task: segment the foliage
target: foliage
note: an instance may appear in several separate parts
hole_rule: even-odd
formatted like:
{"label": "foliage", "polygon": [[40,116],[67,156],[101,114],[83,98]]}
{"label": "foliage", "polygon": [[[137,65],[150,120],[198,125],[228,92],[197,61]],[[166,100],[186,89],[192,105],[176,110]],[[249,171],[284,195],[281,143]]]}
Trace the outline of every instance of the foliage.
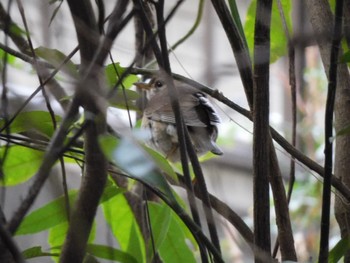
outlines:
{"label": "foliage", "polygon": [[[284,31],[283,24],[277,3],[275,0],[273,3],[271,23],[271,46],[270,50],[271,64],[281,57],[287,54],[288,44],[288,40]],[[244,29],[251,57],[253,57],[254,31],[255,18],[256,6],[257,1],[253,0],[250,5],[247,14],[246,23],[245,21]],[[281,1],[282,7],[285,14],[286,19],[286,23],[289,30],[292,28],[291,23],[291,1]]]}
{"label": "foliage", "polygon": [[[0,113],[0,183],[2,188],[7,190],[17,186],[26,187],[21,204],[14,208],[16,214],[9,219],[7,224],[0,222],[15,241],[21,236],[48,235],[45,245],[34,244],[28,248],[20,248],[19,256],[25,259],[48,258],[55,262],[71,262],[67,259],[74,254],[83,253],[84,262],[98,262],[104,260],[127,263],[160,261],[168,263],[208,261],[223,262],[230,252],[222,250],[224,239],[214,240],[221,221],[229,229],[235,227],[245,244],[250,250],[257,236],[238,215],[225,203],[209,193],[204,179],[201,163],[215,157],[210,152],[198,161],[189,149],[187,156],[192,162],[171,163],[167,158],[145,144],[151,135],[140,127],[139,121],[132,127],[126,128],[119,124],[109,122],[107,108],[119,109],[117,118],[141,114],[140,103],[144,96],[132,85],[155,71],[147,68],[134,68],[134,61],[128,66],[122,65],[110,51],[118,44],[114,40],[134,16],[138,16],[143,36],[136,35],[142,46],[136,53],[144,60],[151,47],[159,65],[163,65],[165,71],[170,70],[166,38],[168,23],[177,13],[181,0],[164,13],[163,1],[143,1],[135,9],[127,8],[128,1],[119,0],[114,11],[103,9],[104,1],[97,1],[98,23],[88,15],[95,13],[88,0],[79,6],[73,1],[67,0],[68,6],[73,18],[68,24],[76,29],[80,58],[78,63],[74,55],[77,49],[68,55],[60,49],[43,46],[33,47],[35,33],[41,29],[31,28],[25,22],[23,30],[10,19],[0,18],[0,26],[8,22],[9,30],[0,27],[16,46],[8,45],[5,49],[0,48],[0,69],[3,77],[9,73],[6,65],[31,64],[32,74],[37,74],[39,86],[33,94],[16,105],[14,112],[7,112],[12,93],[3,80]],[[281,223],[288,223],[297,229],[299,224],[310,226],[311,222],[320,222],[320,185],[311,180],[297,180],[289,209],[279,166],[273,163],[276,151],[273,143],[266,142],[265,146],[270,144],[271,168],[270,184],[274,201],[281,257],[284,262],[296,261],[292,229],[284,228]],[[234,39],[228,34],[242,81],[249,79],[256,81],[256,61],[248,65],[253,56],[256,23],[257,8],[261,2],[254,0],[249,5],[244,24],[235,0],[223,1],[213,1],[214,8],[225,32],[238,32]],[[282,11],[273,0],[269,47],[271,64],[288,53],[289,44],[286,30],[292,31],[292,1],[281,1]],[[30,209],[51,172],[54,165],[62,172],[63,195]],[[323,168],[309,158],[310,153],[297,151],[278,133],[272,129],[268,140],[275,139],[293,158],[323,177]],[[212,96],[251,120],[260,113],[241,108],[222,94],[192,80],[193,86]],[[338,262],[349,249],[349,238],[341,238],[329,253],[329,262]],[[174,46],[185,45],[201,23],[204,1],[200,0],[194,25],[186,35]],[[53,0],[51,4],[50,25],[59,19],[65,1]],[[70,164],[82,174],[79,188],[69,186],[74,174],[67,173]],[[46,110],[35,110],[28,106],[40,91]],[[258,262],[261,256],[272,262],[271,252],[251,249],[250,253]],[[346,123],[331,140],[348,136],[350,126]],[[341,182],[335,179],[334,187],[348,199],[348,191]],[[146,11],[146,3],[156,14],[156,28],[151,27],[153,23]],[[350,55],[347,51],[340,59],[341,65],[350,62]],[[81,244],[68,243],[75,238],[74,234],[85,239]],[[236,142],[231,138],[222,141],[228,149]],[[110,237],[109,243],[101,243],[98,238],[104,235]],[[273,202],[266,204],[255,195],[257,202],[267,209]],[[58,114],[54,103],[62,105],[63,114]],[[300,202],[305,196],[312,198],[313,204],[308,204],[306,198]],[[106,233],[102,233],[99,228],[108,225]],[[250,86],[243,82],[248,95]],[[248,55],[244,63],[238,58]],[[301,139],[307,140],[307,135],[300,134]],[[185,189],[186,198],[181,192],[177,189]],[[171,99],[176,110],[176,98]],[[259,219],[255,218],[255,226],[260,224]],[[283,10],[286,22],[280,17]],[[187,82],[186,78],[180,76],[181,81]],[[1,2],[1,12],[6,12]],[[22,20],[29,22],[22,13]],[[288,213],[281,213],[283,206]],[[293,248],[286,249],[286,242]],[[291,239],[286,238],[285,233],[290,234]],[[16,246],[10,252],[16,254]],[[75,253],[67,252],[67,246]],[[257,167],[252,167],[254,176]],[[0,245],[0,251],[7,248]],[[270,105],[262,105],[268,110]]]}

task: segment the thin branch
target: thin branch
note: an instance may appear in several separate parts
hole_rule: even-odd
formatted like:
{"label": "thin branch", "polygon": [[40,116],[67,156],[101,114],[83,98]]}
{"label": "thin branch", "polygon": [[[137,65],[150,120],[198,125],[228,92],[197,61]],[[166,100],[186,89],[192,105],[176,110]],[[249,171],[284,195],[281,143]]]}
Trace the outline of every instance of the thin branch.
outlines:
{"label": "thin branch", "polygon": [[230,13],[224,0],[212,0],[212,4],[222,24],[224,30],[229,41],[237,63],[242,82],[250,108],[252,108],[253,104],[253,84],[252,65],[249,53],[244,40],[243,41],[244,36],[241,36],[239,29],[235,25],[233,21]]}
{"label": "thin branch", "polygon": [[48,147],[44,157],[41,165],[39,169],[34,177],[35,178],[33,183],[30,187],[28,192],[26,196],[17,209],[9,222],[7,228],[10,232],[10,233],[14,234],[39,193],[44,183],[48,177],[50,173],[51,168],[62,154],[62,145],[64,145],[64,142],[71,126],[75,120],[78,113],[78,108],[79,106],[74,99],[69,110],[64,117],[60,126],[56,131]]}
{"label": "thin branch", "polygon": [[[122,174],[122,175],[133,179],[141,183],[147,187],[151,191],[165,202],[180,218],[188,228],[191,233],[196,240],[198,244],[204,244],[208,250],[213,256],[214,262],[219,263],[224,263],[220,253],[213,245],[203,232],[201,228],[196,224],[186,212],[178,203],[168,199],[164,194],[164,193],[143,181],[139,180],[139,178],[131,177],[126,174]],[[121,173],[116,173],[119,175]]]}
{"label": "thin branch", "polygon": [[[292,124],[292,139],[291,143],[293,147],[296,147],[296,140],[297,134],[296,130],[297,126],[297,111],[296,90],[296,86],[295,63],[295,51],[294,44],[291,38],[281,2],[281,0],[277,1],[279,11],[283,26],[284,31],[288,41],[288,48],[289,70],[289,82],[291,90],[291,102]],[[289,181],[288,185],[287,200],[289,204],[291,199],[295,180],[295,160],[294,156],[291,156],[290,165]],[[273,253],[273,257],[276,257],[278,251],[279,245],[278,237],[274,247]]]}
{"label": "thin branch", "polygon": [[[243,116],[252,121],[252,116],[250,111],[240,106],[229,99],[217,90],[213,89],[191,79],[178,74],[173,73],[173,77],[176,79],[182,81],[207,94],[216,99],[235,111],[239,113]],[[324,170],[322,166],[317,163],[301,152],[289,143],[281,134],[277,132],[274,128],[270,127],[270,131],[273,139],[287,152],[297,160],[304,165],[321,176],[322,178],[324,175]],[[338,178],[332,176],[332,185],[341,195],[345,202],[350,202],[350,189],[343,184]],[[156,70],[134,68],[129,71],[134,74],[142,74],[151,75],[157,72]]]}
{"label": "thin branch", "polygon": [[[107,35],[113,38],[98,42],[99,36],[97,24],[94,18],[93,10],[89,0],[79,4],[73,0],[69,0],[68,4],[73,17],[74,22],[80,48],[82,72],[81,70],[82,79],[78,84],[76,89],[75,98],[79,100],[83,106],[85,111],[85,118],[89,121],[85,131],[85,139],[84,143],[85,155],[85,172],[82,183],[76,203],[63,247],[60,259],[60,263],[69,262],[82,262],[85,256],[86,246],[99,201],[102,195],[107,179],[107,161],[99,145],[98,137],[106,132],[106,104],[104,95],[106,91],[102,81],[102,64],[108,55],[111,46],[114,39],[126,23],[123,18],[128,2],[127,0],[121,0],[116,3],[113,13],[109,20],[109,24],[118,28],[114,30],[107,30]],[[95,35],[95,39],[90,37]]]}
{"label": "thin branch", "polygon": [[[6,122],[8,121],[9,117],[8,109],[9,103],[7,95],[8,94],[7,77],[8,54],[6,52],[3,57],[3,65],[1,74],[2,80],[2,91],[1,98],[0,113],[0,117]],[[3,153],[0,157],[0,180],[3,181],[5,176],[3,169],[4,165],[5,162],[8,155],[8,149],[9,144],[7,143],[5,144]],[[9,17],[5,17],[4,20],[4,27],[5,31],[8,31],[10,26],[10,22],[11,22]],[[10,136],[10,129],[8,126],[5,130],[6,136]],[[12,4],[12,0],[8,1],[8,12],[10,11]],[[5,35],[4,39],[5,45],[8,45],[8,35]],[[1,197],[5,197],[5,190],[1,192],[2,196]],[[0,198],[2,202],[5,198]]]}
{"label": "thin branch", "polygon": [[31,39],[29,31],[29,29],[25,15],[25,13],[22,2],[21,0],[17,0],[18,9],[19,9],[22,19],[26,32],[28,44],[29,44],[30,51],[34,60],[34,65],[37,71],[37,75],[40,85],[42,88],[42,93],[46,103],[46,106],[50,115],[54,129],[56,129],[57,125],[54,112],[50,103],[49,99],[45,90],[45,86],[43,85],[43,81],[41,76],[39,73],[39,68],[36,55],[34,49]]}
{"label": "thin branch", "polygon": [[[276,152],[273,146],[272,138],[269,135],[270,152],[271,176],[269,177],[274,200],[275,200],[275,206],[276,220],[280,235],[281,250],[282,258],[296,258],[293,235],[289,214],[288,204],[285,192],[283,181],[278,163]],[[253,94],[252,67],[248,49],[245,44],[244,38],[238,28],[234,23],[224,0],[212,0],[212,3],[216,11],[224,29],[231,46],[231,48],[236,59],[237,64],[250,109],[253,109]]]}
{"label": "thin branch", "polygon": [[320,239],[319,262],[328,262],[329,246],[330,211],[331,201],[331,181],[333,166],[333,117],[337,83],[337,75],[339,51],[342,35],[342,31],[343,9],[344,5],[342,0],[337,0],[335,10],[335,18],[332,41],[329,73],[328,92],[327,97],[325,115],[325,148],[324,152],[325,156],[324,167],[325,170],[324,177],[322,203],[321,228]]}
{"label": "thin branch", "polygon": [[[23,258],[22,254],[19,249],[19,248],[12,237],[8,230],[3,226],[5,226],[4,222],[1,222],[4,220],[1,220],[0,225],[0,242],[1,246],[6,246],[6,247],[11,254],[13,258],[14,262],[19,263],[23,263],[25,262]],[[12,262],[12,258],[11,261],[5,261],[9,263]],[[5,255],[1,255],[0,257],[4,256]]]}
{"label": "thin branch", "polygon": [[[50,73],[44,64],[43,67],[36,67],[38,74],[44,79],[51,79],[47,83],[51,86],[50,91],[59,103],[61,104],[62,108],[66,110],[68,107],[68,102],[65,100],[60,100],[64,97],[66,97],[66,94],[64,90],[55,79],[51,78]],[[14,30],[8,30],[4,29],[5,34],[9,36],[23,54],[22,59],[25,55],[32,56],[31,49],[28,42],[20,35],[16,34]],[[19,28],[12,20],[8,13],[6,12],[1,3],[0,4],[0,22],[7,20],[10,22],[11,28]],[[39,64],[41,65],[41,61]],[[35,63],[32,64],[35,65]]]}
{"label": "thin branch", "polygon": [[171,46],[170,51],[173,51],[180,45],[185,41],[193,34],[200,24],[203,14],[204,5],[205,1],[203,0],[199,0],[197,15],[197,16],[193,25],[188,32],[173,45]]}
{"label": "thin branch", "polygon": [[[13,56],[31,64],[33,64],[35,63],[34,58],[21,52],[15,50],[11,48],[6,44],[4,44],[0,43],[0,49]],[[49,69],[53,69],[54,67],[49,63],[45,61],[43,61],[37,60],[37,64],[41,67],[43,67]]]}
{"label": "thin branch", "polygon": [[37,89],[25,100],[19,108],[8,121],[9,122],[6,122],[4,126],[0,128],[0,132],[1,132],[7,128],[10,125],[29,103],[41,90],[44,87],[41,85],[45,85],[52,81],[54,77],[60,70],[77,51],[80,50],[77,48],[79,47],[75,48],[57,68],[51,73],[49,75]]}
{"label": "thin branch", "polygon": [[[253,122],[254,126],[253,137],[253,188],[254,210],[254,245],[263,250],[267,255],[271,255],[270,210],[269,185],[270,165],[269,150],[270,144],[266,143],[269,138],[269,72],[270,50],[270,29],[272,0],[258,0],[257,4],[255,25],[254,46],[254,75],[253,98]],[[255,262],[263,262],[260,256],[260,252],[255,251]]]}
{"label": "thin branch", "polygon": [[[170,84],[168,90],[172,108],[175,116],[176,125],[180,148],[180,151],[186,149],[193,166],[193,170],[203,194],[203,207],[206,217],[211,240],[219,253],[221,253],[220,244],[213,214],[203,173],[199,163],[198,158],[193,148],[188,132],[187,128],[184,124],[181,110],[178,99],[178,92],[171,77],[167,83]],[[164,69],[167,74],[171,76],[171,69],[168,54],[166,35],[165,27],[162,27],[158,29],[159,31],[159,36]],[[163,15],[164,11],[164,0],[159,0],[156,5],[156,10],[158,25],[163,25],[165,23]],[[183,167],[188,165],[186,155],[180,152],[181,162]],[[192,183],[189,176],[186,181],[190,190],[193,191]],[[204,253],[201,253],[202,259],[204,259]],[[183,1],[178,1],[178,6]]]}

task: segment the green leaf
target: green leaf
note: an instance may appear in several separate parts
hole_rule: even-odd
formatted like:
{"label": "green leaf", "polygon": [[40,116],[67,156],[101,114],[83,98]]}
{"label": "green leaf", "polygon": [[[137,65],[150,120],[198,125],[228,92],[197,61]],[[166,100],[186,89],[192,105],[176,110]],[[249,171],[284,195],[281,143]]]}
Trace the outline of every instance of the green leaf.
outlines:
{"label": "green leaf", "polygon": [[11,24],[10,27],[10,32],[15,35],[19,37],[22,36],[26,35],[26,31],[21,28],[17,25],[15,24]]}
{"label": "green leaf", "polygon": [[97,257],[101,258],[115,261],[123,263],[137,263],[136,259],[131,255],[127,253],[109,246],[93,244],[88,244],[87,247],[87,252]]}
{"label": "green leaf", "polygon": [[[288,41],[285,33],[277,4],[277,1],[273,1],[272,13],[271,22],[271,29],[270,38],[271,36],[270,59],[271,59],[270,63],[274,62],[282,56],[283,56],[287,53]],[[250,5],[248,9],[244,29],[247,41],[251,56],[253,59],[254,39],[254,32],[256,12],[256,5],[257,1],[253,0]],[[286,1],[281,1],[282,8],[283,8],[286,19],[287,26],[291,31],[291,1],[290,0]]]}
{"label": "green leaf", "polygon": [[105,186],[105,188],[100,200],[100,204],[107,201],[117,195],[124,192],[124,189],[118,187],[114,184],[109,182],[107,182],[111,184]]}
{"label": "green leaf", "polygon": [[344,237],[346,238],[342,238],[334,247],[330,252],[329,254],[329,258],[328,262],[331,263],[337,263],[345,254],[350,248],[350,238],[348,237]]}
{"label": "green leaf", "polygon": [[347,125],[335,134],[337,135],[335,136],[339,136],[346,135],[350,134],[350,124]]}
{"label": "green leaf", "polygon": [[[53,135],[54,129],[50,113],[46,111],[31,111],[27,112],[23,112],[16,116],[15,120],[11,123],[10,128],[11,133],[31,132],[33,131],[38,132],[43,135],[49,138]],[[61,117],[55,114],[55,119],[58,124],[61,120]],[[2,118],[0,121],[0,127],[4,127],[5,122]]]}
{"label": "green leaf", "polygon": [[[35,49],[35,54],[40,57],[47,61],[55,67],[59,67],[67,58],[67,56],[60,51],[56,49],[50,49],[42,46]],[[70,59],[66,61],[66,62],[62,67],[62,71],[63,71],[68,74],[74,78],[78,76],[78,73],[77,68],[73,62]]]}
{"label": "green leaf", "polygon": [[[48,229],[67,221],[67,216],[66,212],[64,196],[62,196],[52,201],[40,208],[32,212],[25,217],[17,231],[15,235],[21,235],[37,233]],[[76,199],[78,192],[77,190],[70,190],[68,196],[69,194],[69,198],[71,205],[72,205]]]}
{"label": "green leaf", "polygon": [[48,240],[48,244],[50,245],[51,251],[56,251],[54,252],[60,253],[61,251],[61,249],[65,239],[68,227],[68,223],[67,221],[53,227],[49,229]]}
{"label": "green leaf", "polygon": [[[107,83],[109,87],[114,87],[117,83],[120,77],[125,72],[125,68],[121,67],[120,64],[121,63],[113,63],[115,64],[110,64],[105,67],[105,71]],[[123,87],[127,89],[131,87],[133,84],[134,83],[138,81],[138,77],[135,75],[131,75],[132,74],[129,75],[123,79],[122,83]]]}
{"label": "green leaf", "polygon": [[[171,209],[167,206],[168,205],[149,202],[148,206],[152,228],[152,233],[156,252],[159,248],[162,245],[168,234],[171,217]],[[151,240],[149,240],[149,243],[147,247],[148,247],[149,251],[147,254],[151,256],[153,255],[153,251]],[[147,260],[147,262],[151,262],[152,258]]]}
{"label": "green leaf", "polygon": [[[125,171],[133,178],[141,181],[156,189],[166,196],[169,201],[176,202],[175,198],[170,187],[167,182],[162,175],[156,164],[152,159],[147,156],[146,152],[140,144],[136,141],[131,138],[124,138],[118,142],[117,139],[112,136],[107,135],[99,137],[99,142],[102,150],[109,160]],[[116,147],[111,147],[111,145],[116,145]]]}
{"label": "green leaf", "polygon": [[40,246],[36,246],[27,249],[23,251],[22,250],[22,254],[24,258],[25,259],[29,259],[39,257],[47,256],[58,257],[59,254],[55,253],[50,253],[42,251],[42,247]]}
{"label": "green leaf", "polygon": [[[140,96],[138,93],[132,90],[125,89],[124,91],[119,89],[118,89],[116,93],[113,97],[108,98],[109,103],[110,101],[111,106],[122,109],[136,110],[135,111],[139,110],[137,106],[136,107],[135,102]],[[124,97],[124,93],[125,91],[125,95]]]}
{"label": "green leaf", "polygon": [[189,247],[186,241],[190,240],[194,243],[194,238],[190,233],[188,229],[180,219],[172,211],[168,231],[166,237],[162,243],[159,249],[159,253],[161,258],[162,258],[163,262],[171,263],[184,262],[189,263],[196,262],[193,251]]}
{"label": "green leaf", "polygon": [[350,50],[347,51],[341,56],[340,61],[342,63],[350,63]]}
{"label": "green leaf", "polygon": [[8,64],[13,65],[16,59],[16,57],[8,53],[1,49],[0,50],[0,66],[3,66],[4,56],[5,58],[5,53],[7,53],[7,63],[10,63]]}
{"label": "green leaf", "polygon": [[237,5],[235,0],[228,0],[228,2],[230,9],[232,17],[239,31],[244,43],[245,43],[245,47],[247,48],[246,38],[245,37],[244,30],[242,25],[240,16],[238,10]]}
{"label": "green leaf", "polygon": [[[51,247],[51,251],[55,251],[56,254],[56,251],[59,255],[61,253],[61,249],[65,241],[68,229],[68,222],[66,221],[51,228],[50,228],[48,236],[48,243]],[[96,223],[94,220],[92,227],[89,237],[88,242],[90,243],[94,242],[96,235]],[[59,258],[51,258],[57,263],[58,259]]]}
{"label": "green leaf", "polygon": [[[61,196],[32,212],[25,217],[17,231],[15,235],[20,235],[31,234],[43,231],[53,227],[59,224],[66,222],[67,220],[65,201],[65,197]],[[105,186],[104,192],[101,198],[100,203],[105,202],[124,191],[112,184]],[[70,207],[73,206],[78,194],[78,190],[70,190],[68,196],[69,194]]]}
{"label": "green leaf", "polygon": [[[9,147],[5,161],[2,168],[4,175],[3,180],[0,181],[0,185],[5,186],[12,186],[17,185],[26,181],[30,179],[35,173],[39,168],[43,159],[44,153],[40,151],[34,150],[26,147],[20,146],[14,146]],[[4,156],[5,147],[0,147],[0,156]]]}
{"label": "green leaf", "polygon": [[138,263],[146,262],[145,255],[145,247],[143,238],[137,222],[133,213],[133,212],[124,195],[118,195],[108,200],[102,204],[103,212],[105,218],[111,229],[114,236],[117,240],[122,250],[131,255],[136,259]]}
{"label": "green leaf", "polygon": [[144,145],[143,146],[144,150],[146,151],[155,162],[158,167],[159,168],[166,173],[176,181],[178,181],[177,175],[173,168],[169,163],[167,159],[165,158],[160,154],[156,151],[151,148]]}

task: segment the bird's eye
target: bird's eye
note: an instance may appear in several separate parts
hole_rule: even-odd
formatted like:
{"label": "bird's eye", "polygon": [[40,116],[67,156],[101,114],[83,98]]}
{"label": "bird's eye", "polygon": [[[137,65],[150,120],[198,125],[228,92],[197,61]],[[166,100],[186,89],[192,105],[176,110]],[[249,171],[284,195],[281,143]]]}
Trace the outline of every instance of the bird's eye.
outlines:
{"label": "bird's eye", "polygon": [[155,83],[155,87],[158,88],[162,87],[163,85],[163,83],[159,81],[156,81]]}

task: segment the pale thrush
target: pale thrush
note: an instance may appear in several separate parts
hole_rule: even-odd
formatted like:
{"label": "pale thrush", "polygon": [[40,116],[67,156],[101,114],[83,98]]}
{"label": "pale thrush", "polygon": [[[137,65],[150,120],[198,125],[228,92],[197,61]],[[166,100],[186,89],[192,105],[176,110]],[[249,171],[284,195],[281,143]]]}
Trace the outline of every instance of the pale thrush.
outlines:
{"label": "pale thrush", "polygon": [[[151,134],[151,139],[146,143],[151,147],[164,154],[166,158],[174,162],[180,161],[179,142],[176,128],[175,117],[172,108],[170,99],[167,88],[167,82],[168,78],[157,76],[151,79],[149,83],[134,83],[137,87],[146,91],[148,101],[143,112],[142,127],[150,130]],[[205,94],[191,86],[176,80],[173,80],[178,92],[180,108],[182,112],[184,123],[187,127],[194,149],[199,156],[204,154],[209,151],[217,155],[222,155],[223,153],[216,143],[218,132],[217,125],[220,121],[219,117],[211,103]]]}

